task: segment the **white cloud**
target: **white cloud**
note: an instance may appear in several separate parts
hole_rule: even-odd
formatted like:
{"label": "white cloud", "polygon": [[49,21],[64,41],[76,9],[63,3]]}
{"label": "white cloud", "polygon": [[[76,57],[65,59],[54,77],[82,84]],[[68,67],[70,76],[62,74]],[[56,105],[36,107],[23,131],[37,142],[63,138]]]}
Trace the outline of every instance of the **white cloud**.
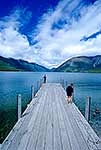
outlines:
{"label": "white cloud", "polygon": [[[52,67],[53,64],[57,66],[58,65],[65,60],[71,57],[79,55],[90,55],[101,54],[101,44],[99,39],[99,35],[96,39],[92,39],[85,42],[79,40],[83,38],[83,36],[88,36],[100,30],[101,30],[101,5],[100,1],[98,1],[93,5],[88,6],[90,7],[84,6],[82,5],[80,1],[76,0],[72,1],[65,1],[65,0],[60,2],[54,11],[50,11],[46,14],[44,14],[42,18],[37,27],[38,29],[37,33],[34,39],[38,41],[36,45],[34,46],[40,47],[40,49],[39,53],[41,53],[41,62],[43,62],[43,60],[46,60],[45,65],[51,67]],[[60,21],[63,20],[66,22],[62,26],[62,28],[53,28],[53,24],[56,23],[58,24],[59,20]],[[76,18],[75,20],[75,14],[80,14],[80,19]],[[74,17],[72,16],[74,13]]]}
{"label": "white cloud", "polygon": [[[69,58],[74,56],[83,55],[94,55],[101,54],[101,35],[99,35],[94,39],[90,39],[87,41],[79,41],[85,36],[89,36],[98,31],[101,30],[101,5],[100,0],[96,1],[97,2],[93,5],[86,6],[80,1],[82,0],[71,0],[65,1],[67,0],[61,0],[57,6],[54,10],[50,10],[41,17],[38,24],[36,29],[33,32],[32,36],[34,43],[36,40],[36,44],[32,45],[30,45],[28,41],[27,36],[23,35],[19,32],[19,28],[23,25],[22,21],[19,16],[21,12],[17,11],[15,11],[12,16],[11,14],[10,16],[5,18],[1,21],[0,20],[0,25],[1,27],[3,23],[4,24],[0,34],[0,55],[13,57],[17,58],[21,58],[38,63],[39,64],[44,65],[47,67],[53,67],[57,66]],[[28,15],[30,16],[30,12]]]}
{"label": "white cloud", "polygon": [[13,27],[10,27],[3,29],[1,33],[0,34],[0,53],[2,56],[11,57],[15,57],[15,58],[19,56],[21,57],[22,54],[23,56],[24,51],[26,51],[28,49],[29,45],[28,41],[26,37],[27,36],[22,35],[17,31],[12,28]]}
{"label": "white cloud", "polygon": [[[25,11],[26,10],[21,11],[20,9],[15,9],[17,10],[13,10],[12,14],[1,19],[0,22],[0,55],[2,56],[9,57],[20,58],[24,58],[24,53],[27,53],[29,47],[29,43],[27,37],[19,32],[20,27],[23,26],[23,22],[24,24],[26,20],[21,20],[22,18],[22,16]],[[30,14],[27,15],[30,17]],[[28,22],[28,19],[27,20]]]}

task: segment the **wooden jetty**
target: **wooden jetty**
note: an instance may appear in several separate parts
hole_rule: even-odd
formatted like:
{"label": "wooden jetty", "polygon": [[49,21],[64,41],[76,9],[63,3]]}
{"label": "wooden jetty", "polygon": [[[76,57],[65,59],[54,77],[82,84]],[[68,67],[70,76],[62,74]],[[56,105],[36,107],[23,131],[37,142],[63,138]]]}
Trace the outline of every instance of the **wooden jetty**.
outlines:
{"label": "wooden jetty", "polygon": [[74,103],[70,104],[67,103],[65,90],[64,90],[60,84],[51,83],[47,83],[42,85],[42,86],[35,97],[34,97],[29,105],[8,136],[3,143],[0,150],[101,150],[101,145],[99,137],[96,134],[89,124],[85,119]]}

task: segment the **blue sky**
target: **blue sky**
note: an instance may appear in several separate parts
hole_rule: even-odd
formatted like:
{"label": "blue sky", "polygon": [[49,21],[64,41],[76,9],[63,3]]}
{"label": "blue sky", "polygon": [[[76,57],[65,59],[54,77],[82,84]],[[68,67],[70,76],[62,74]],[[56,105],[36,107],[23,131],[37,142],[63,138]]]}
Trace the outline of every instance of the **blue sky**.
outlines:
{"label": "blue sky", "polygon": [[30,0],[32,1],[26,0],[3,0],[0,4],[0,55],[6,57],[12,57],[18,59],[24,59],[30,62],[35,62],[50,68],[55,67],[59,65],[71,57],[84,55],[88,56],[97,55],[101,54],[101,0],[36,0]]}

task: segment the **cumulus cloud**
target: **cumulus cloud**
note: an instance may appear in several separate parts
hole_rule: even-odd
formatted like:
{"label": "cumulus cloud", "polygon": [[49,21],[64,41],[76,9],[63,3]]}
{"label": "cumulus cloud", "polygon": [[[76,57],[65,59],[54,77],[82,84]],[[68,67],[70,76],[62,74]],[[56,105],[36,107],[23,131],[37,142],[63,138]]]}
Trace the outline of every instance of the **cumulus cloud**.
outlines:
{"label": "cumulus cloud", "polygon": [[22,35],[16,30],[15,30],[11,27],[7,27],[9,28],[5,28],[0,34],[0,54],[7,57],[17,57],[23,55],[24,51],[26,51],[26,50],[29,46],[28,40],[27,40],[26,36]]}
{"label": "cumulus cloud", "polygon": [[[9,57],[20,58],[35,62],[39,64],[43,65],[47,67],[55,67],[57,66],[69,58],[72,57],[80,55],[94,55],[101,54],[101,36],[100,34],[94,38],[88,39],[87,41],[81,40],[84,37],[88,37],[93,34],[100,31],[101,29],[101,5],[100,0],[96,1],[93,5],[88,6],[84,4],[84,1],[80,0],[63,0],[58,3],[58,4],[54,10],[50,9],[46,12],[48,13],[43,14],[41,18],[39,18],[39,21],[35,29],[30,34],[31,39],[32,37],[33,45],[30,45],[27,36],[20,33],[19,29],[28,22],[31,16],[29,12],[25,15],[23,15],[26,11],[23,13],[17,9],[9,16],[3,18],[0,22],[0,55],[6,56]],[[26,19],[22,17],[24,17],[25,17],[26,16]]]}
{"label": "cumulus cloud", "polygon": [[19,32],[20,28],[27,23],[28,19],[28,16],[30,19],[31,14],[29,13],[27,13],[26,18],[25,20],[24,13],[26,13],[26,10],[25,9],[21,10],[17,8],[18,9],[14,9],[10,15],[5,17],[0,20],[0,55],[7,57],[22,58],[24,58],[24,53],[27,53],[28,52],[29,44],[27,37],[27,36],[24,35]]}
{"label": "cumulus cloud", "polygon": [[65,60],[71,57],[79,55],[90,55],[101,54],[101,49],[100,51],[101,44],[97,41],[99,41],[99,36],[94,39],[86,41],[88,42],[83,41],[79,41],[85,36],[88,36],[94,33],[94,32],[98,32],[101,28],[101,5],[100,1],[95,1],[97,2],[93,5],[87,6],[83,5],[82,1],[81,0],[67,1],[64,0],[59,3],[55,10],[49,10],[49,12],[43,15],[37,27],[37,31],[35,37],[34,35],[34,40],[38,41],[37,42],[35,46],[40,47],[40,49],[39,53],[41,52],[42,59],[46,61],[45,65],[52,67],[50,66],[56,66],[58,65]]}

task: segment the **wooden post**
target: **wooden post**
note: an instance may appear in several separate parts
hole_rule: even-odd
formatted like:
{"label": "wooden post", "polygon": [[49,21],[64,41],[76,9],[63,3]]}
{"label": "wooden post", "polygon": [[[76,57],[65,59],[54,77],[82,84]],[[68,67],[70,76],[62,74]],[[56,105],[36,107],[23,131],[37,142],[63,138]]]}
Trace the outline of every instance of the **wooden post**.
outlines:
{"label": "wooden post", "polygon": [[39,90],[41,86],[41,80],[39,80]]}
{"label": "wooden post", "polygon": [[42,83],[42,79],[40,79],[40,86],[41,88],[43,81]]}
{"label": "wooden post", "polygon": [[90,109],[91,101],[91,97],[87,96],[86,104],[85,113],[85,117],[88,122],[89,122],[90,118]]}
{"label": "wooden post", "polygon": [[31,89],[31,97],[33,100],[34,96],[34,86],[32,84]]}
{"label": "wooden post", "polygon": [[40,81],[37,81],[37,91],[40,89],[41,85]]}
{"label": "wooden post", "polygon": [[60,82],[62,86],[62,79],[60,79]]}
{"label": "wooden post", "polygon": [[66,89],[67,88],[68,82],[66,80],[65,85]]}
{"label": "wooden post", "polygon": [[66,80],[66,85],[67,87],[68,83]]}
{"label": "wooden post", "polygon": [[62,81],[62,85],[64,89],[65,87],[64,82],[64,78]]}
{"label": "wooden post", "polygon": [[37,81],[37,92],[39,89],[39,81]]}
{"label": "wooden post", "polygon": [[17,101],[18,113],[18,121],[21,117],[21,95],[20,93],[17,97]]}

